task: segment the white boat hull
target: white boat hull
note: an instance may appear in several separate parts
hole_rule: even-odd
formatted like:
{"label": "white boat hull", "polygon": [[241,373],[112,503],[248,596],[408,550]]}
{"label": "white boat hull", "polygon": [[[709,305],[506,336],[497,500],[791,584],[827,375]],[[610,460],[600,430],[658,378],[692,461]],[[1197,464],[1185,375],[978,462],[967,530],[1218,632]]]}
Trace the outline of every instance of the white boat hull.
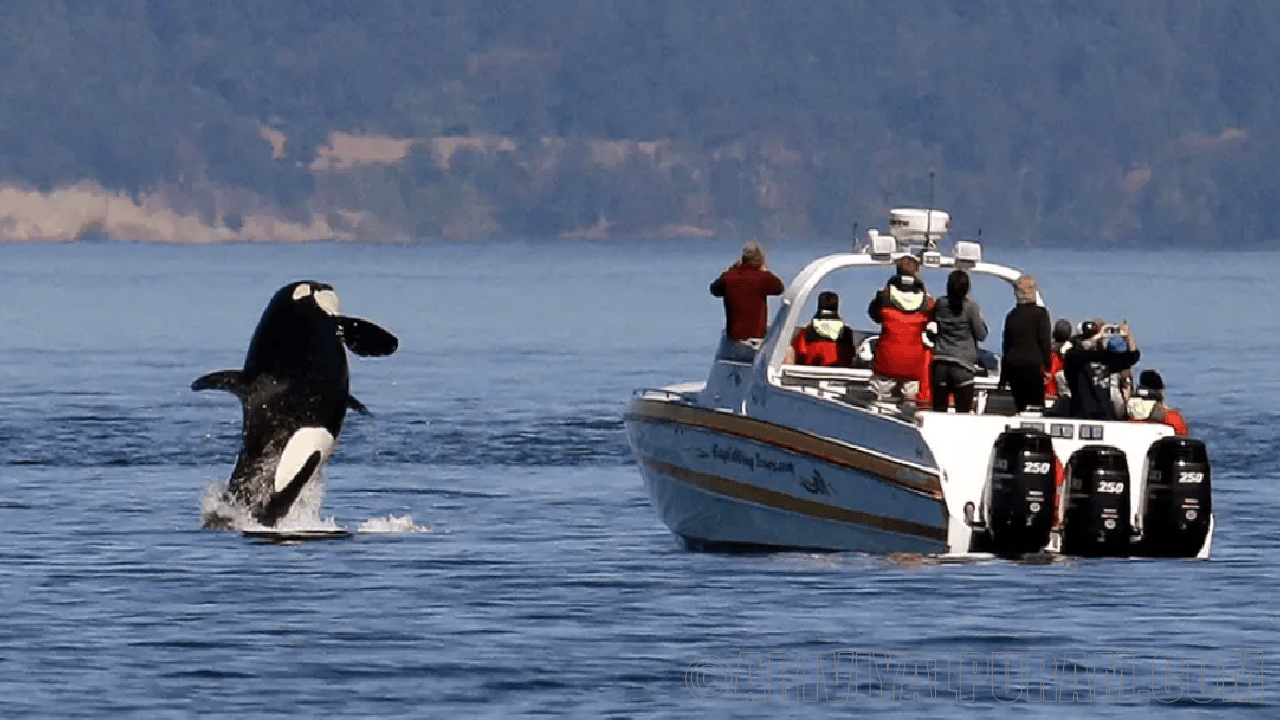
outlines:
{"label": "white boat hull", "polygon": [[747,421],[727,413],[641,399],[633,400],[627,416],[628,435],[650,497],[664,524],[691,547],[709,549],[785,548],[878,553],[939,553],[948,551],[946,506],[939,492],[890,477],[896,465],[877,457],[863,458],[845,448],[830,447],[828,459],[806,450],[805,445],[819,442],[782,427]]}

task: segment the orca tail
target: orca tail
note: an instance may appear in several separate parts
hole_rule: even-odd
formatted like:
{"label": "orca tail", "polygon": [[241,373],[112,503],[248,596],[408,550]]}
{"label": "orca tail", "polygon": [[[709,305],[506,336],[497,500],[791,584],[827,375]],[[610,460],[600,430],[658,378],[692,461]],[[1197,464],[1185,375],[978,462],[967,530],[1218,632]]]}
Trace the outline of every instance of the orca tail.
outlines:
{"label": "orca tail", "polygon": [[303,488],[315,472],[321,461],[322,453],[318,450],[313,452],[295,475],[282,490],[276,493],[268,502],[264,508],[255,514],[255,519],[264,526],[271,527],[287,514]]}
{"label": "orca tail", "polygon": [[335,318],[338,326],[339,335],[345,345],[355,354],[367,357],[380,357],[390,355],[398,349],[398,338],[373,322],[353,317],[339,316]]}
{"label": "orca tail", "polygon": [[239,397],[243,398],[247,392],[247,387],[243,379],[242,370],[223,370],[207,374],[194,381],[191,385],[192,391],[213,390],[221,390],[229,392]]}

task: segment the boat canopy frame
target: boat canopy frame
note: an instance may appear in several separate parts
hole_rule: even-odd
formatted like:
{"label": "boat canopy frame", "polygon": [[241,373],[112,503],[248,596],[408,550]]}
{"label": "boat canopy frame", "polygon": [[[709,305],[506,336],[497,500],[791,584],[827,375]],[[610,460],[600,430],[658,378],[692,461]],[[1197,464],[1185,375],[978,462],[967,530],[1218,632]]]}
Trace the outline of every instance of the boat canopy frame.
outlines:
{"label": "boat canopy frame", "polygon": [[[852,268],[870,268],[893,267],[900,257],[911,256],[921,261],[924,253],[900,250],[882,255],[874,255],[869,252],[838,253],[821,257],[809,263],[795,277],[783,293],[780,305],[756,356],[756,372],[774,382],[779,375],[791,340],[791,329],[801,326],[808,321],[800,316],[808,299],[825,278],[836,272]],[[995,277],[1013,286],[1025,273],[1018,269],[994,263],[959,259],[930,250],[927,264],[922,261],[921,267],[963,269],[970,273]],[[1043,299],[1037,289],[1036,303],[1043,306]]]}

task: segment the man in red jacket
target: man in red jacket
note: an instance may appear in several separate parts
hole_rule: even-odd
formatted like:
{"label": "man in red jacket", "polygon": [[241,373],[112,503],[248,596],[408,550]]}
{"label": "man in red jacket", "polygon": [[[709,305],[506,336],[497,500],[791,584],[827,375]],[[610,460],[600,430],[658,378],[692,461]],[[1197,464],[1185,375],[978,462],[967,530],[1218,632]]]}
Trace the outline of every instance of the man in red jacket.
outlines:
{"label": "man in red jacket", "polygon": [[762,247],[756,240],[749,240],[743,247],[740,260],[721,274],[710,286],[712,296],[723,298],[726,318],[725,330],[716,358],[722,359],[751,362],[767,330],[768,296],[783,294],[784,288],[782,281],[768,269]]}

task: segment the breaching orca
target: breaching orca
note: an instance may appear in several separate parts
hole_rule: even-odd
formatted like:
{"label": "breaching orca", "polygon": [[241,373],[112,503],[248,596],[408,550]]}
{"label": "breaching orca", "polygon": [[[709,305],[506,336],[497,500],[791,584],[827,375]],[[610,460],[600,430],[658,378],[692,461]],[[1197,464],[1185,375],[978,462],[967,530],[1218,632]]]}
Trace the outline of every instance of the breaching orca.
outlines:
{"label": "breaching orca", "polygon": [[[241,400],[243,411],[242,445],[227,491],[227,499],[245,508],[260,524],[271,527],[287,514],[305,485],[331,455],[348,408],[368,415],[368,410],[350,394],[346,348],[360,356],[387,356],[398,348],[398,338],[370,321],[339,315],[337,294],[329,284],[302,280],[282,287],[270,300],[252,336],[243,369],[213,372],[198,379],[190,385],[194,391],[213,389],[229,391]],[[205,527],[227,528],[227,518],[205,517]]]}

